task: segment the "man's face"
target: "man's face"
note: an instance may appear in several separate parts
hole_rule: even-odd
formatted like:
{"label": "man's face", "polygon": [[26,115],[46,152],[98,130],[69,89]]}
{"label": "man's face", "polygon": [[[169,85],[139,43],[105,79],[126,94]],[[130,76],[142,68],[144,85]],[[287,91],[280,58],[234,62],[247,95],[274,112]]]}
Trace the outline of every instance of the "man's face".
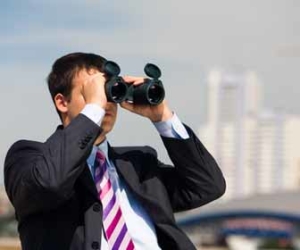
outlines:
{"label": "man's face", "polygon": [[[94,74],[99,73],[99,71],[95,70],[80,70],[75,76],[73,80],[73,88],[71,92],[70,100],[68,102],[67,107],[68,105],[67,120],[69,122],[73,119],[81,112],[84,107],[86,103],[84,97],[82,93],[83,84]],[[113,127],[115,123],[117,115],[117,103],[107,102],[105,109],[105,113],[106,112],[101,124],[101,128],[103,129],[101,136],[105,135],[112,130]]]}

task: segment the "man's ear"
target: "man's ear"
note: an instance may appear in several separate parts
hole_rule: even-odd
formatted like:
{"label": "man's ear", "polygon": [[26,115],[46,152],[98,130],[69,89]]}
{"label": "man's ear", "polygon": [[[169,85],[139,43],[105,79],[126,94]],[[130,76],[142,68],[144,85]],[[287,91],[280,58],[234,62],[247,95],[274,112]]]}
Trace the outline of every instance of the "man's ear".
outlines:
{"label": "man's ear", "polygon": [[60,93],[58,93],[54,98],[55,105],[56,107],[59,111],[59,112],[63,114],[64,113],[68,112],[68,98],[63,95]]}

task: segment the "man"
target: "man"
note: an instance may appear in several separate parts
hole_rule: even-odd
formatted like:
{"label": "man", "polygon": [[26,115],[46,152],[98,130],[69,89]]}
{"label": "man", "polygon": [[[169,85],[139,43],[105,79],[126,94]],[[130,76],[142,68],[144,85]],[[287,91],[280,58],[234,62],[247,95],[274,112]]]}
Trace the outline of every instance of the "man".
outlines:
{"label": "man", "polygon": [[[221,196],[225,190],[225,182],[221,172],[213,158],[197,138],[190,128],[182,124],[176,115],[170,109],[165,101],[156,106],[140,105],[124,102],[119,106],[147,118],[156,126],[174,166],[166,166],[158,160],[156,151],[149,147],[111,147],[105,137],[113,128],[117,113],[117,104],[107,102],[104,85],[107,79],[102,70],[105,59],[98,55],[81,53],[74,53],[64,56],[56,61],[48,78],[48,86],[62,124],[44,143],[24,140],[18,141],[10,148],[5,161],[5,184],[8,195],[16,211],[16,217],[19,224],[18,228],[23,250],[41,249],[45,250],[132,249],[196,249],[176,224],[173,213],[201,206]],[[124,76],[125,83],[137,85],[143,83],[144,78]]]}

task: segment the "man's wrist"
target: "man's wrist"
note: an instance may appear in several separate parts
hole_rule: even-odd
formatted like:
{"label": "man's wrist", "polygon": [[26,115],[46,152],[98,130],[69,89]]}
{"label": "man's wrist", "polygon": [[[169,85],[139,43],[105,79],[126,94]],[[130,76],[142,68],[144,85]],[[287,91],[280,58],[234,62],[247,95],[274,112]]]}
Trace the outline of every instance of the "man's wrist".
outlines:
{"label": "man's wrist", "polygon": [[172,138],[185,139],[189,138],[189,136],[184,126],[178,117],[173,111],[172,113],[172,117],[169,119],[165,121],[157,122],[153,122],[153,124],[156,128],[158,132],[159,132],[161,136]]}
{"label": "man's wrist", "polygon": [[153,123],[162,122],[164,122],[170,120],[173,116],[173,112],[168,108],[166,108],[162,114],[154,116],[149,118]]}

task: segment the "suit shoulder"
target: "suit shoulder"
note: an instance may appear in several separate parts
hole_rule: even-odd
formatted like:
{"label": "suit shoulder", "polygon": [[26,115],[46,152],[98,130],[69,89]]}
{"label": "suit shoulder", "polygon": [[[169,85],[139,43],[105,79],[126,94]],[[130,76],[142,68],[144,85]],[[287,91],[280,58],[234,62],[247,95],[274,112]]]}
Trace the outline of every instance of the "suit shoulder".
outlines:
{"label": "suit shoulder", "polygon": [[12,157],[16,154],[24,151],[28,152],[33,151],[41,151],[44,144],[44,143],[36,141],[26,140],[22,139],[24,140],[19,140],[13,143],[8,150],[6,156],[6,160],[5,160],[6,162],[8,158]]}
{"label": "suit shoulder", "polygon": [[29,148],[27,149],[33,148],[37,148],[42,147],[44,143],[42,142],[35,141],[22,139],[23,140],[19,140],[13,143],[10,147],[8,152],[13,151],[24,148]]}

